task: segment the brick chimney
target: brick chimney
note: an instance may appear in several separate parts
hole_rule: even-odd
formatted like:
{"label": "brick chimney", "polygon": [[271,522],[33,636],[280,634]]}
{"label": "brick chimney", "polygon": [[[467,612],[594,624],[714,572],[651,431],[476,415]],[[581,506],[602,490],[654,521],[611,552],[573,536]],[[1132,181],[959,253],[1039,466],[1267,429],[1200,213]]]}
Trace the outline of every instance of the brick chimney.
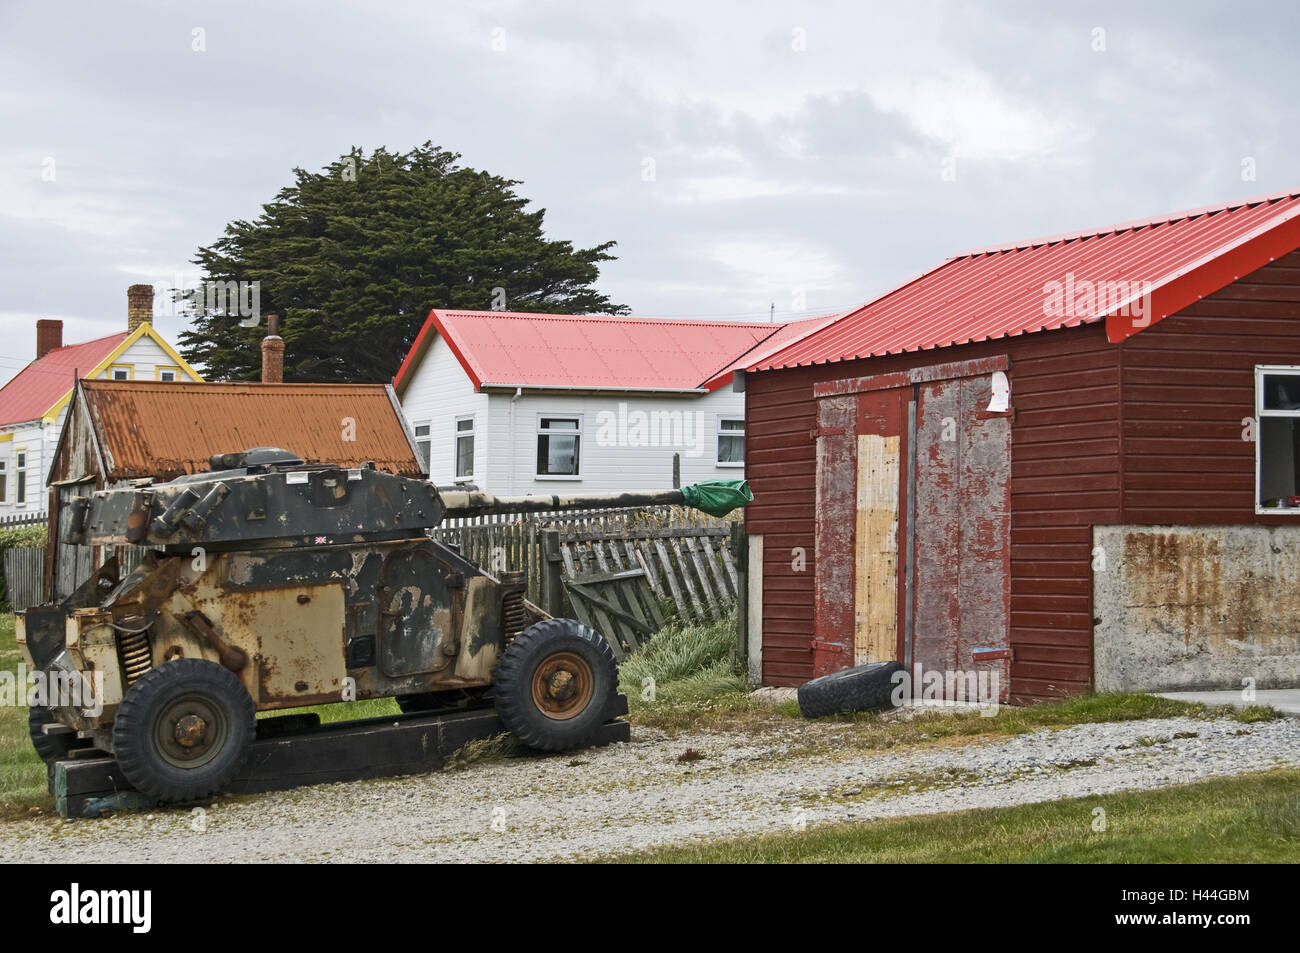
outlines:
{"label": "brick chimney", "polygon": [[62,346],[62,321],[57,319],[38,319],[36,326],[36,356],[38,360],[51,351]]}
{"label": "brick chimney", "polygon": [[128,301],[128,331],[134,332],[141,324],[151,323],[153,315],[153,303],[154,291],[153,286],[145,284],[136,284],[128,287],[127,291]]}
{"label": "brick chimney", "polygon": [[283,372],[285,343],[279,335],[279,316],[271,313],[267,318],[267,327],[268,333],[261,342],[262,356],[262,383],[283,383]]}

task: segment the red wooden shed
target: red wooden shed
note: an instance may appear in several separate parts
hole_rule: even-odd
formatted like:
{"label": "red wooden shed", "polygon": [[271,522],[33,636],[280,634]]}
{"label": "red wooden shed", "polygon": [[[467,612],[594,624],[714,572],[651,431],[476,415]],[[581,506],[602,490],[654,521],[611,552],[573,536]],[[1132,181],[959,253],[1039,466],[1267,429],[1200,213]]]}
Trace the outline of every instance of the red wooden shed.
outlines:
{"label": "red wooden shed", "polygon": [[[765,685],[790,685],[854,664],[889,659],[944,672],[998,672],[1003,700],[1030,701],[1097,690],[1300,685],[1300,251],[1300,193],[1287,193],[962,254],[746,367],[747,475],[756,496],[745,517],[750,541],[749,641],[751,673]],[[1004,410],[993,396],[1009,385]]]}

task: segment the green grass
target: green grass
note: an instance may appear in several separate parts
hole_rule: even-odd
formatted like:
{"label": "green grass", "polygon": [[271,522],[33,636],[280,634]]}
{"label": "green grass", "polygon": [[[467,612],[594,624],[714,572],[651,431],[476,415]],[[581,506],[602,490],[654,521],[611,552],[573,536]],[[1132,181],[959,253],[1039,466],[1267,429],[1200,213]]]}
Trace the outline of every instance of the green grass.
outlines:
{"label": "green grass", "polygon": [[[995,809],[985,809],[921,817],[808,826],[807,830],[717,841],[706,845],[663,848],[617,858],[616,862],[645,863],[1294,863],[1300,860],[1300,770],[1286,769],[1232,778],[1216,779],[1149,792],[1133,792]],[[1094,830],[1098,808],[1104,810],[1105,831]]]}
{"label": "green grass", "polygon": [[[12,817],[27,813],[32,808],[53,809],[53,800],[48,791],[46,768],[33,749],[28,732],[28,709],[24,706],[7,706],[0,706],[0,817]],[[0,617],[0,670],[6,670],[16,675],[21,656],[14,638],[14,615],[4,612]]]}

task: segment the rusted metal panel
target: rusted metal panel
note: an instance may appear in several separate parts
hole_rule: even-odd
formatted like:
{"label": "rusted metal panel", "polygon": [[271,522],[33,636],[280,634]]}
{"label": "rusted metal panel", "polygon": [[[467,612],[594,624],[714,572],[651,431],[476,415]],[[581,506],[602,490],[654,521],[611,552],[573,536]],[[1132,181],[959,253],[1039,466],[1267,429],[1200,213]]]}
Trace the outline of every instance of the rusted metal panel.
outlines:
{"label": "rusted metal panel", "polygon": [[209,383],[88,380],[80,383],[86,409],[101,447],[100,478],[107,483],[140,478],[164,480],[209,469],[209,458],[214,452],[240,451],[257,446],[280,446],[307,460],[354,468],[369,460],[381,469],[416,477],[422,473],[422,466],[384,385]]}

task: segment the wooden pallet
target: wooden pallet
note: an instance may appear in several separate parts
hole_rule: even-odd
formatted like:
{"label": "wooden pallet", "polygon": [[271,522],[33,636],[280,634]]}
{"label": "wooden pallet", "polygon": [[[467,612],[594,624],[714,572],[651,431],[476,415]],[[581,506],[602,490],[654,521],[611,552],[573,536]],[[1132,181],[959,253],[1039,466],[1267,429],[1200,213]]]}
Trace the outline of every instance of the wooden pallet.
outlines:
{"label": "wooden pallet", "polygon": [[[445,714],[423,712],[320,725],[317,716],[288,716],[258,720],[258,733],[247,765],[224,792],[242,794],[287,789],[306,785],[405,775],[441,770],[446,757],[472,740],[490,737],[506,730],[493,708]],[[158,801],[136,791],[122,775],[115,759],[106,755],[77,757],[54,764],[48,776],[58,815],[68,818],[96,817],[107,811],[138,810],[156,807]],[[593,746],[630,740],[630,723],[615,719],[627,713],[627,697],[620,694],[610,720],[602,726]]]}

